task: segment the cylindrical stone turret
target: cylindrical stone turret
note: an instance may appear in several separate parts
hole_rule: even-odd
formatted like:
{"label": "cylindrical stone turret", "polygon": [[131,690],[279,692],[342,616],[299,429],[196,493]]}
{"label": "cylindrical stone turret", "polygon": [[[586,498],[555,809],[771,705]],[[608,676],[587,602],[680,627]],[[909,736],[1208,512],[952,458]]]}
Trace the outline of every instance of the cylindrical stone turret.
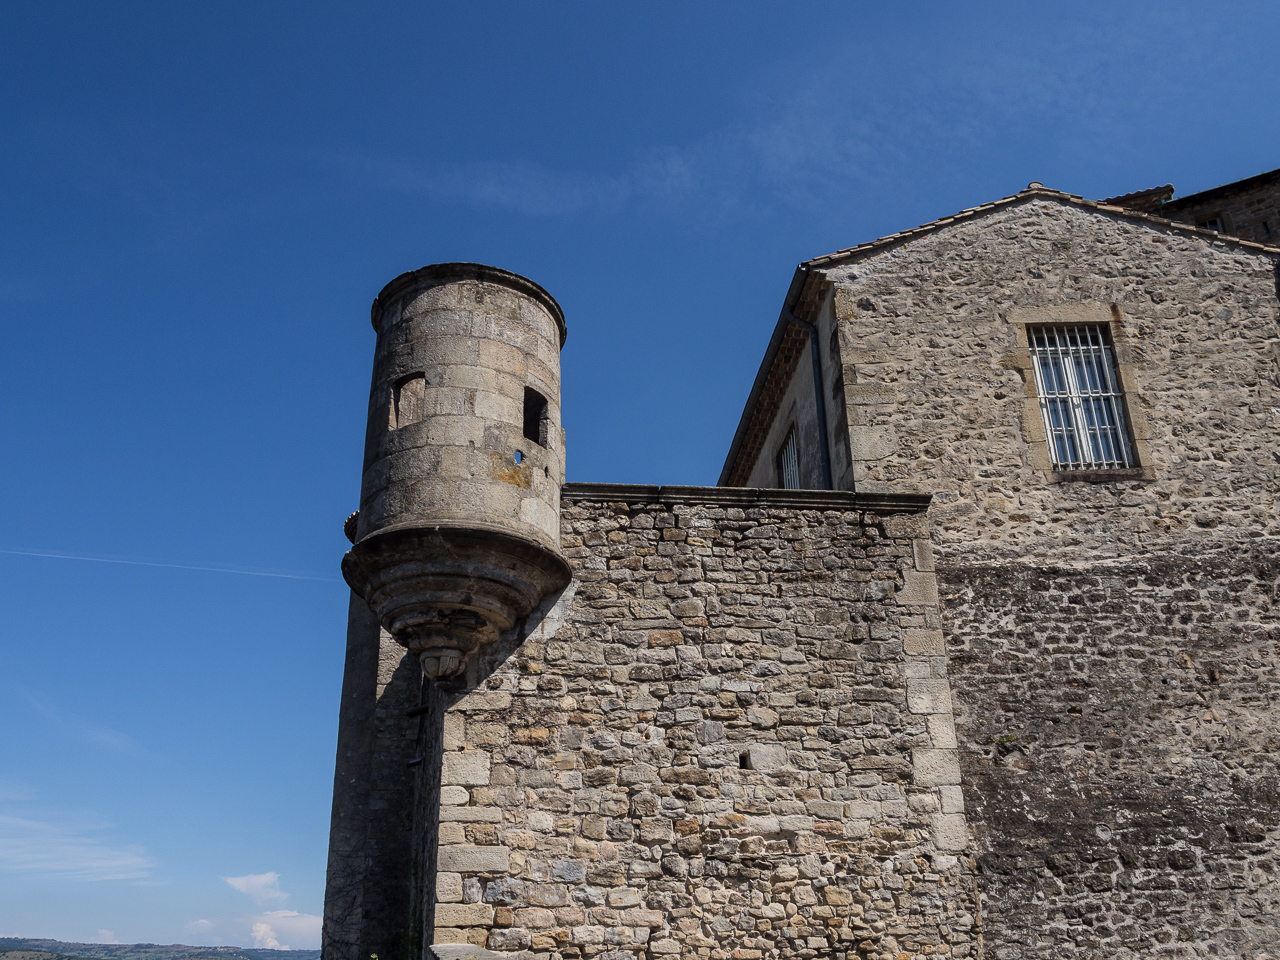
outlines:
{"label": "cylindrical stone turret", "polygon": [[440,678],[461,673],[468,653],[525,617],[546,595],[568,584],[569,569],[559,552],[559,503],[565,468],[564,441],[560,420],[560,350],[566,335],[563,314],[554,299],[536,283],[504,270],[475,263],[436,264],[400,276],[384,287],[371,308],[377,337],[360,504],[342,573],[395,638],[420,654],[427,675]]}

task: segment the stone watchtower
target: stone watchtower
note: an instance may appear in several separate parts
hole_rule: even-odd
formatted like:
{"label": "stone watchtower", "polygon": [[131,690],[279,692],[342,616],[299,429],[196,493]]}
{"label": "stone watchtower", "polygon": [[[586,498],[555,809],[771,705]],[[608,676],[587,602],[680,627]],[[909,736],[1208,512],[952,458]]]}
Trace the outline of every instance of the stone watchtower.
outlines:
{"label": "stone watchtower", "polygon": [[565,471],[564,437],[560,417],[560,350],[567,334],[561,309],[545,289],[520,276],[485,264],[436,264],[401,275],[386,286],[372,304],[372,321],[377,334],[359,510],[346,525],[353,544],[341,563],[345,579],[393,640],[418,656],[421,666],[421,703],[406,712],[420,718],[412,822],[415,887],[405,954],[412,956],[432,922],[443,713],[452,697],[477,682],[477,654],[519,624],[543,599],[568,584],[571,572],[559,549],[560,500]]}

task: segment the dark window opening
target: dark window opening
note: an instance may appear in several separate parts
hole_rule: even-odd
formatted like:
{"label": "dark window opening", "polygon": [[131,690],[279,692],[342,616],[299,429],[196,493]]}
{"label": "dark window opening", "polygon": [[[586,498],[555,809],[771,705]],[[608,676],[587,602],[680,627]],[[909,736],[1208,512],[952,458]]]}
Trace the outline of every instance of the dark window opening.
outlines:
{"label": "dark window opening", "polygon": [[1222,221],[1219,217],[1213,217],[1196,223],[1198,227],[1218,232],[1224,232]]}
{"label": "dark window opening", "polygon": [[523,421],[523,436],[527,439],[544,447],[548,447],[549,432],[548,405],[547,399],[533,389],[526,388],[524,394]]}
{"label": "dark window opening", "polygon": [[777,472],[777,486],[786,489],[800,489],[800,481],[798,455],[798,450],[795,427],[793,426],[787,435],[775,458],[775,464]]}
{"label": "dark window opening", "polygon": [[739,769],[750,769],[749,757],[749,753],[745,752],[739,754]]}

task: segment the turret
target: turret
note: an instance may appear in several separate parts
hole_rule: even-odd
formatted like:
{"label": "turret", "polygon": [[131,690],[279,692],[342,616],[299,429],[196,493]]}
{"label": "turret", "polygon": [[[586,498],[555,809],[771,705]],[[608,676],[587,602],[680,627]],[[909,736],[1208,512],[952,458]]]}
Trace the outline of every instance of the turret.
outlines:
{"label": "turret", "polygon": [[565,468],[564,436],[560,418],[560,350],[567,335],[562,312],[555,300],[536,283],[500,268],[470,263],[436,264],[401,275],[386,286],[372,304],[372,322],[377,333],[359,512],[348,525],[354,544],[341,563],[345,579],[369,605],[392,636],[419,655],[426,675],[438,680],[463,674],[469,655],[515,625],[549,594],[567,585],[571,572],[559,551],[559,503]]}

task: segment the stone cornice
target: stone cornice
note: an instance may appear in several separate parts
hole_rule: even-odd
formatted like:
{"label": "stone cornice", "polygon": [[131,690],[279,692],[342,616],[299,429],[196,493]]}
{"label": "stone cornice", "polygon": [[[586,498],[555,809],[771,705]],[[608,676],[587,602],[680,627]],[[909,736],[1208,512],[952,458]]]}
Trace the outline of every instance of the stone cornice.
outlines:
{"label": "stone cornice", "polygon": [[853,493],[845,491],[799,490],[772,488],[594,483],[566,483],[562,489],[562,500],[570,502],[592,501],[727,506],[743,508],[760,507],[777,507],[812,510],[861,510],[879,513],[918,513],[926,511],[931,501],[931,494],[907,493]]}

